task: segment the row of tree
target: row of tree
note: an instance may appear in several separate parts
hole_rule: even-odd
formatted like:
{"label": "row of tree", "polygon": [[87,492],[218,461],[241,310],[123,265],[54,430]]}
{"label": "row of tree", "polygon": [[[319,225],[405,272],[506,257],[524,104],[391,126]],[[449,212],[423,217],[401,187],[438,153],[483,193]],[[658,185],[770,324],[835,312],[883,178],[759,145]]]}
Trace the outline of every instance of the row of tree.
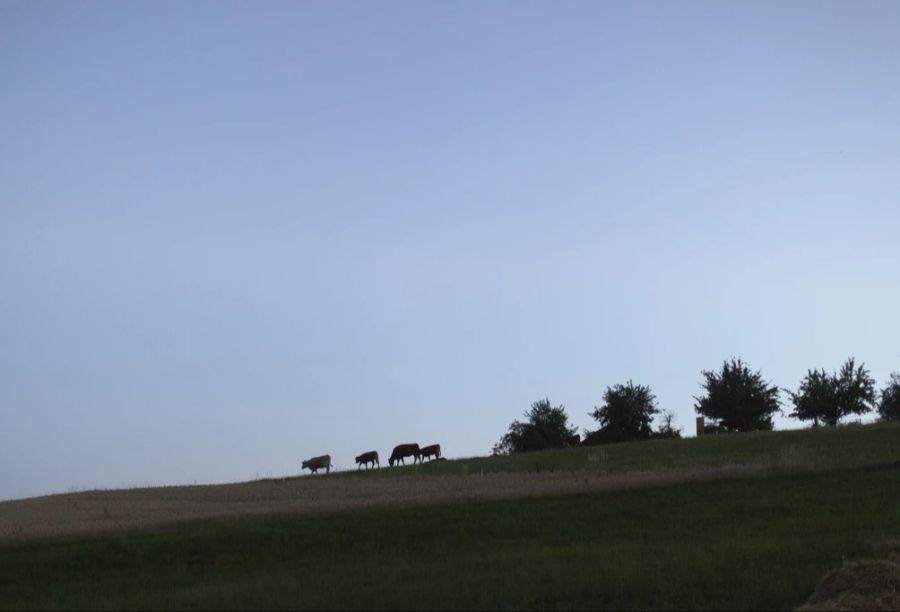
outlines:
{"label": "row of tree", "polygon": [[[818,425],[836,426],[843,417],[865,414],[877,409],[882,420],[900,420],[900,374],[892,372],[889,383],[880,391],[880,401],[876,401],[875,382],[863,364],[856,367],[854,358],[849,358],[839,371],[830,374],[823,370],[809,370],[796,392],[779,388],[765,381],[759,371],[752,371],[742,360],[733,358],[716,371],[702,371],[704,395],[696,398],[695,411],[709,421],[708,432],[740,432],[774,429],[773,416],[781,413],[781,391],[789,396],[794,408],[789,416]],[[650,387],[629,382],[606,388],[602,405],[589,414],[600,424],[598,429],[586,432],[583,441],[569,421],[563,405],[553,407],[549,399],[537,400],[525,414],[526,422],[514,421],[493,449],[495,455],[587,444],[591,445],[665,437],[680,437],[680,430],[673,427],[674,412],[660,410]],[[651,426],[657,416],[662,418],[656,430]]]}

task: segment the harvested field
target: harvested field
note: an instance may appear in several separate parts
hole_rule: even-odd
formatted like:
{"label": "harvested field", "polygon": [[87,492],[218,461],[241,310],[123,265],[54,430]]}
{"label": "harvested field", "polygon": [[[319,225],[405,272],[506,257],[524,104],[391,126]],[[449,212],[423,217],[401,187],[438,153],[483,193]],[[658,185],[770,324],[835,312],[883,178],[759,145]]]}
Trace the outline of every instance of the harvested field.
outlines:
{"label": "harvested field", "polygon": [[258,516],[288,513],[301,514],[320,513],[371,507],[384,507],[508,499],[550,494],[635,489],[690,482],[753,476],[764,470],[754,466],[727,466],[680,471],[654,471],[609,475],[588,472],[518,473],[498,473],[463,475],[402,475],[374,478],[345,478],[330,476],[305,477],[283,480],[271,480],[221,485],[187,486],[91,491],[0,502],[0,540],[19,541],[35,538],[138,529],[201,519]]}
{"label": "harvested field", "polygon": [[[644,481],[624,481],[632,490],[536,496],[516,499],[386,507],[301,515],[291,514],[190,522],[160,528],[0,543],[0,609],[615,609],[794,609],[808,599],[825,573],[859,559],[883,559],[900,537],[900,464],[894,462],[851,469],[780,473],[766,470],[754,477],[731,478],[704,473],[712,481],[643,488]],[[401,474],[359,478],[395,486]],[[867,580],[867,592],[882,593],[882,580]],[[318,484],[355,478],[315,478]],[[288,480],[289,487],[308,483]]]}
{"label": "harvested field", "polygon": [[900,423],[861,426],[710,436],[681,440],[661,440],[518,454],[502,457],[483,457],[428,463],[408,468],[340,472],[327,475],[293,477],[221,485],[183,486],[97,490],[0,502],[0,541],[19,541],[35,538],[138,529],[201,519],[292,514],[324,513],[373,507],[392,507],[508,499],[542,495],[630,489],[736,477],[814,472],[893,463],[899,459]]}

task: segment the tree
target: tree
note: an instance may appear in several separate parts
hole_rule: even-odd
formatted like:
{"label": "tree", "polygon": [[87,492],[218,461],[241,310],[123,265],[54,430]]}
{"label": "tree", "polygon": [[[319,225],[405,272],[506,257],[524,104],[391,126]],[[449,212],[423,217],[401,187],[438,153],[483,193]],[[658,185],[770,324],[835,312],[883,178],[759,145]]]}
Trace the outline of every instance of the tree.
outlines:
{"label": "tree", "polygon": [[674,411],[670,410],[666,410],[660,414],[661,423],[657,431],[653,435],[653,437],[662,438],[681,438],[681,429],[673,426],[675,415]]}
{"label": "tree", "polygon": [[882,420],[900,420],[900,373],[891,373],[890,381],[886,387],[880,393],[881,399],[878,408],[879,414]]}
{"label": "tree", "polygon": [[789,392],[796,410],[789,416],[803,420],[812,420],[815,427],[821,422],[834,427],[842,418],[851,414],[862,414],[872,410],[875,403],[875,381],[871,377],[863,364],[856,368],[854,358],[851,357],[842,367],[839,373],[829,375],[823,370],[810,370],[802,381],[797,393]]}
{"label": "tree", "polygon": [[567,414],[563,405],[552,407],[548,398],[532,403],[530,410],[524,414],[528,422],[514,421],[510,426],[508,431],[493,448],[493,455],[501,455],[520,452],[566,447],[577,443],[577,428],[569,426]]}
{"label": "tree", "polygon": [[813,426],[818,426],[823,411],[831,412],[832,408],[825,408],[836,404],[836,387],[834,377],[830,376],[823,370],[809,370],[806,376],[801,382],[798,392],[794,393],[788,390],[787,393],[791,396],[795,409],[789,416],[805,421],[813,420]]}
{"label": "tree", "polygon": [[696,397],[695,412],[713,421],[720,431],[731,432],[740,432],[756,430],[773,430],[772,416],[780,411],[779,388],[764,381],[759,371],[754,373],[739,359],[733,359],[725,361],[720,372],[702,371],[704,378],[702,385],[706,391],[706,395],[700,398]]}
{"label": "tree", "polygon": [[837,381],[837,389],[842,412],[841,416],[846,416],[850,414],[864,414],[872,411],[875,407],[876,398],[875,381],[862,363],[858,368],[855,367],[854,358],[850,358],[842,368]]}
{"label": "tree", "polygon": [[659,412],[655,397],[648,386],[634,385],[630,379],[626,385],[619,384],[607,388],[603,396],[604,404],[589,414],[600,423],[600,429],[588,435],[585,444],[594,444],[648,439],[653,435],[651,424],[654,416]]}

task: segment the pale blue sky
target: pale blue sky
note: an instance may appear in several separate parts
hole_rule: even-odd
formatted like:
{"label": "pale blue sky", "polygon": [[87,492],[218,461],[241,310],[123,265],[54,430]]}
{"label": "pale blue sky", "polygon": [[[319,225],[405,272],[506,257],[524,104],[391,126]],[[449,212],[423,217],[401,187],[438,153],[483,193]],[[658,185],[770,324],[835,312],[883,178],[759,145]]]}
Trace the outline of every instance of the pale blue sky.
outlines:
{"label": "pale blue sky", "polygon": [[[54,2],[0,2],[0,499],[87,487],[229,481],[298,472],[302,458],[330,451],[338,467],[351,467],[354,454],[403,442],[441,443],[449,457],[484,454],[533,401],[547,396],[583,428],[607,385],[629,380],[648,385],[690,434],[702,371],[738,355],[775,384],[794,389],[808,368],[837,369],[850,354],[867,363],[880,386],[900,367],[900,240],[900,3],[894,2]],[[779,428],[801,425],[782,417]]]}

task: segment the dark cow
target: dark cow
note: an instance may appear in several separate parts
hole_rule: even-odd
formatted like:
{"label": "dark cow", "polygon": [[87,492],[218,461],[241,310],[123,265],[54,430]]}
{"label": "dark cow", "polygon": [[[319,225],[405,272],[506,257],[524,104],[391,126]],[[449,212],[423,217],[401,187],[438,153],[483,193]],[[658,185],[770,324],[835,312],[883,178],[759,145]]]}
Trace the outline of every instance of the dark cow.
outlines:
{"label": "dark cow", "polygon": [[373,469],[376,464],[380,467],[379,458],[377,451],[370,451],[360,455],[355,458],[355,460],[359,467],[357,468],[360,469],[364,463],[368,469],[371,462]]}
{"label": "dark cow", "polygon": [[326,469],[326,473],[330,473],[330,469],[332,466],[330,455],[321,455],[323,456],[314,457],[302,462],[302,469],[310,469],[314,475],[318,469],[322,468]]}
{"label": "dark cow", "polygon": [[414,463],[420,460],[419,452],[420,450],[418,443],[411,443],[407,444],[402,444],[395,447],[389,459],[389,464],[392,468],[397,463],[405,464],[404,458],[412,456],[414,459]]}
{"label": "dark cow", "polygon": [[420,462],[427,458],[433,457],[438,460],[441,456],[441,448],[439,444],[435,444],[433,445],[427,446],[420,449],[419,454],[419,458]]}

